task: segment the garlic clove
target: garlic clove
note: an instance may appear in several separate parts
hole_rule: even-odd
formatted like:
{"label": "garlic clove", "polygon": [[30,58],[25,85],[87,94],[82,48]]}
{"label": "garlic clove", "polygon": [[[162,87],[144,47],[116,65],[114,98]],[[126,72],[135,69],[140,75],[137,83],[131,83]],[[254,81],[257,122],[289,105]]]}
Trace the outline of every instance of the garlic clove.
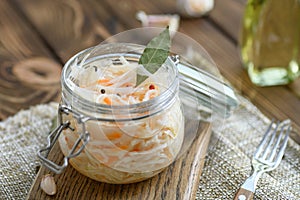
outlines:
{"label": "garlic clove", "polygon": [[214,8],[214,0],[177,0],[177,9],[179,13],[183,16],[188,17],[199,17],[205,15]]}
{"label": "garlic clove", "polygon": [[46,174],[42,179],[40,185],[41,188],[46,194],[51,195],[55,195],[57,190],[56,185],[54,179],[54,177],[49,174]]}
{"label": "garlic clove", "polygon": [[179,15],[175,14],[166,14],[152,15],[148,15],[143,11],[138,11],[136,14],[136,16],[137,20],[141,21],[143,27],[164,27],[169,26],[170,31],[172,36],[172,33],[177,31],[179,27],[180,19]]}

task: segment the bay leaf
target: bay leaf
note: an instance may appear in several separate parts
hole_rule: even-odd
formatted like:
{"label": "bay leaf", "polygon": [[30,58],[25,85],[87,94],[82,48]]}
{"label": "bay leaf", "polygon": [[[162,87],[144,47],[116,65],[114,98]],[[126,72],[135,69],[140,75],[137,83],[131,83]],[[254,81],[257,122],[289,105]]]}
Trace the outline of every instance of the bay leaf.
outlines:
{"label": "bay leaf", "polygon": [[[157,36],[152,39],[147,45],[142,54],[139,60],[139,64],[143,65],[146,70],[153,74],[159,69],[166,60],[168,58],[171,44],[170,34],[169,31],[169,27],[166,28],[166,29]],[[137,74],[137,78],[136,85],[137,86],[142,83],[142,82],[148,78],[148,76],[141,75]]]}

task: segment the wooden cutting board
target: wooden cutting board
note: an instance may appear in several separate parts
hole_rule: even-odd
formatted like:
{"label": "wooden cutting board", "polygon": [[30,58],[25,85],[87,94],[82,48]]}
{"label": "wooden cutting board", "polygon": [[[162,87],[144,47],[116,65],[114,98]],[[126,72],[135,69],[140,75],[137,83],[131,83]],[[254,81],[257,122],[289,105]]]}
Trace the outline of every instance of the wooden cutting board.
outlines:
{"label": "wooden cutting board", "polygon": [[[154,199],[169,200],[185,200],[195,199],[195,197],[202,169],[204,164],[204,160],[211,134],[211,124],[203,122],[201,122],[197,137],[192,144],[190,148],[183,156],[162,172],[152,178],[142,182],[122,185],[108,184],[95,181],[77,172],[72,166],[68,166],[62,174],[54,176],[57,186],[57,193],[53,196],[49,196],[40,189],[41,178],[46,174],[51,173],[47,168],[41,167],[27,197],[30,200],[34,199],[39,200],[55,199],[74,200],[86,200],[105,199],[112,200],[145,199],[150,200]],[[57,143],[50,152],[48,158],[56,163],[60,163],[63,159],[63,155]]]}

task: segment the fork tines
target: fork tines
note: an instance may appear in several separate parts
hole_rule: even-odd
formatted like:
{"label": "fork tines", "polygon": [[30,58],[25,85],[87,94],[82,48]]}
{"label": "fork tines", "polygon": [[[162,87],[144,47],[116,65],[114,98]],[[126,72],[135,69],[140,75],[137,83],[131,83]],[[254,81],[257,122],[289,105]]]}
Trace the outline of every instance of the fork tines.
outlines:
{"label": "fork tines", "polygon": [[254,155],[254,158],[259,160],[263,162],[265,162],[263,161],[279,163],[284,153],[285,147],[286,149],[287,141],[289,136],[291,124],[290,120],[286,120],[280,123],[280,122],[275,123],[274,120],[270,124],[259,146]]}

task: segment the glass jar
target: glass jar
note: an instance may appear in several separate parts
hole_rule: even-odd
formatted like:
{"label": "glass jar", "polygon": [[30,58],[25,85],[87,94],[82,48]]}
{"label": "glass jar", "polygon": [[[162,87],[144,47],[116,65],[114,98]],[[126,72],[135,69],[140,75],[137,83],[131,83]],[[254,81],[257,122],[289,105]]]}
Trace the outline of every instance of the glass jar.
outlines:
{"label": "glass jar", "polygon": [[[65,125],[58,139],[60,147],[65,156],[65,163],[70,158],[71,165],[79,172],[95,180],[108,183],[121,184],[137,182],[151,177],[157,174],[174,162],[180,151],[184,138],[184,118],[178,93],[179,85],[177,67],[169,57],[154,77],[150,77],[138,87],[150,92],[150,97],[135,104],[130,96],[127,102],[121,102],[120,98],[128,93],[127,88],[134,89],[128,81],[129,87],[116,88],[105,85],[96,90],[90,90],[89,85],[96,81],[102,80],[106,73],[119,73],[126,80],[136,74],[126,69],[127,65],[136,65],[145,46],[130,44],[115,43],[102,45],[82,51],[70,59],[64,66],[61,79],[62,87],[62,98],[59,111],[60,123]],[[153,88],[157,88],[158,94],[151,98]],[[102,100],[110,96],[110,102]],[[138,88],[136,93],[141,92]]]}
{"label": "glass jar", "polygon": [[248,0],[244,14],[243,24],[241,32],[240,46],[241,50],[241,57],[244,64],[248,71],[249,77],[254,84],[261,86],[283,85],[289,83],[295,79],[300,75],[300,50],[300,0],[288,0],[284,1],[272,0]]}

